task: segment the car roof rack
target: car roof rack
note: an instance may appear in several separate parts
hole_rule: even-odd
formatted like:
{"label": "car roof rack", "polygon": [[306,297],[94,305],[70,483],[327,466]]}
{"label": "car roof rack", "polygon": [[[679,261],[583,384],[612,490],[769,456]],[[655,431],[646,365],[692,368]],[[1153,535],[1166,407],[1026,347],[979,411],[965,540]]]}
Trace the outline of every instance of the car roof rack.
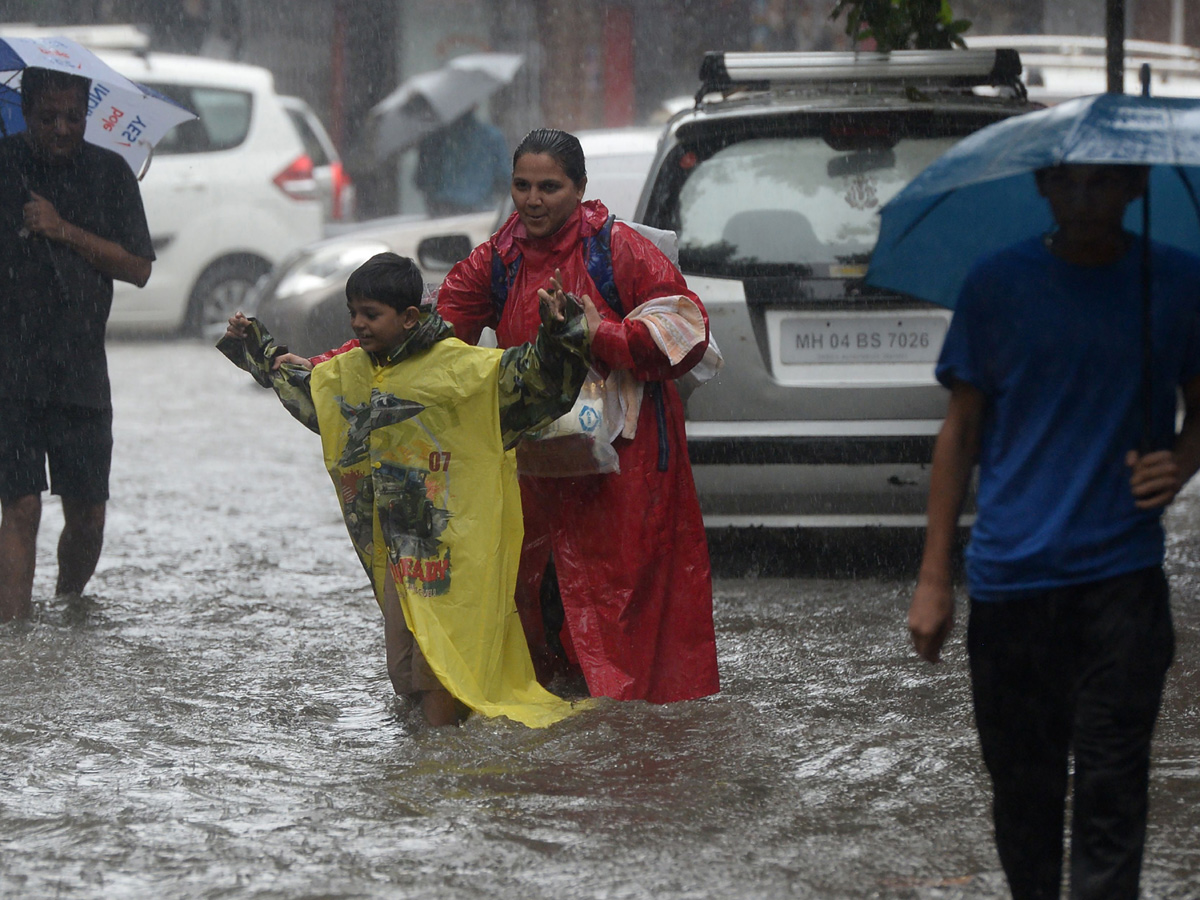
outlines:
{"label": "car roof rack", "polygon": [[1021,61],[1018,52],[1010,48],[985,49],[911,50],[884,52],[832,51],[764,53],[711,51],[706,53],[700,69],[701,87],[696,96],[697,105],[709,93],[726,93],[735,89],[768,90],[776,86],[839,82],[893,82],[924,87],[964,88],[983,85],[1020,89]]}

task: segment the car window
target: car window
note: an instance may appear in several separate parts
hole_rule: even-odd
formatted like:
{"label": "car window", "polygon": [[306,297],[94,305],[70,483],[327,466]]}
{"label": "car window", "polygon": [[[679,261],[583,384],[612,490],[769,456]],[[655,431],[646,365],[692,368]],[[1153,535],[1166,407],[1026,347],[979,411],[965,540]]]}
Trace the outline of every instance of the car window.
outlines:
{"label": "car window", "polygon": [[150,83],[151,87],[195,112],[199,118],[182,124],[168,132],[155,148],[157,155],[222,151],[238,146],[246,139],[249,129],[254,97],[248,92],[225,89],[158,83]]}
{"label": "car window", "polygon": [[718,271],[743,269],[748,266],[793,266],[848,261],[869,255],[878,236],[880,207],[957,140],[951,136],[899,140],[892,146],[845,150],[836,149],[820,136],[744,140],[724,147],[707,159],[696,163],[678,193],[677,225],[681,263],[686,270]]}
{"label": "car window", "polygon": [[600,199],[611,213],[622,219],[630,219],[634,215],[643,185],[653,157],[653,152],[642,154],[626,154],[607,156],[598,154],[587,157],[586,163],[588,182],[585,195],[588,199]]}
{"label": "car window", "polygon": [[314,166],[325,166],[330,164],[329,156],[303,111],[289,107],[285,110],[300,136],[306,152],[309,156]]}

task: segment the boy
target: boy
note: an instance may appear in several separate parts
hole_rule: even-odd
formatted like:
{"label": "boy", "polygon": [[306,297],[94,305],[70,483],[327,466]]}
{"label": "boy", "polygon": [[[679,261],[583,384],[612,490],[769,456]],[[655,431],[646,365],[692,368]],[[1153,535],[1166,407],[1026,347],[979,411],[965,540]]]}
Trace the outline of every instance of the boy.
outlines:
{"label": "boy", "polygon": [[397,694],[416,696],[430,725],[452,724],[459,718],[458,703],[491,716],[501,714],[534,727],[543,727],[571,713],[572,707],[538,686],[513,598],[522,532],[520,501],[512,449],[525,432],[540,429],[571,408],[587,373],[589,340],[584,317],[560,292],[541,292],[542,325],[535,341],[505,351],[464,345],[435,311],[419,309],[423,284],[416,264],[391,252],[373,256],[350,276],[345,292],[359,347],[314,366],[276,346],[258,321],[236,314],[218,348],[263,385],[273,387],[289,412],[321,436],[326,465],[336,488],[350,537],[370,578],[384,618],[388,672]]}
{"label": "boy", "polygon": [[[1143,436],[1151,451],[1139,452],[1140,412],[1142,245],[1122,228],[1126,207],[1146,190],[1147,169],[1129,165],[1065,165],[1037,172],[1037,183],[1058,228],[979,262],[963,287],[936,372],[951,392],[948,413],[933,453],[926,548],[908,620],[920,656],[936,663],[954,618],[950,552],[973,466],[979,462],[978,512],[967,554],[970,612],[967,639],[975,712],[984,760],[993,780],[993,815],[998,853],[1015,900],[1059,897],[1067,791],[1072,785],[1071,896],[1075,900],[1136,899],[1146,827],[1151,738],[1173,649],[1161,513],[1200,465],[1200,259],[1165,246],[1153,245],[1153,434]],[[1185,419],[1175,435],[1176,391],[1184,399]]]}

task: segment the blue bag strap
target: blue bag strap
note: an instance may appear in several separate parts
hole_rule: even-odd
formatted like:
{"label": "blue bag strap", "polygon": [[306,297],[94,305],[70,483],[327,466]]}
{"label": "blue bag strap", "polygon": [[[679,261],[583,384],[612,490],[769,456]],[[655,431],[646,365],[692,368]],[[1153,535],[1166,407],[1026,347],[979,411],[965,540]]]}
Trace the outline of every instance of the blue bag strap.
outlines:
{"label": "blue bag strap", "polygon": [[521,258],[519,254],[509,266],[505,266],[499,253],[493,246],[491,273],[491,296],[497,322],[501,319],[510,287],[520,266]]}
{"label": "blue bag strap", "polygon": [[611,234],[616,217],[610,215],[599,231],[594,235],[583,239],[585,263],[589,276],[606,302],[619,318],[625,318],[615,281],[611,245]]}

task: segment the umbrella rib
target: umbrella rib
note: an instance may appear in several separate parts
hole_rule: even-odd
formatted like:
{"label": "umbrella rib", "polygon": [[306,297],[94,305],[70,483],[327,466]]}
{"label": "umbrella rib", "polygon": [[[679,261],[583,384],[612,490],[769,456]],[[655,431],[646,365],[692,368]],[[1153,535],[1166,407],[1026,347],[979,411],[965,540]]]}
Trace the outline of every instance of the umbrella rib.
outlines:
{"label": "umbrella rib", "polygon": [[912,231],[920,225],[923,220],[927,217],[953,193],[948,191],[941,194],[908,225],[895,241],[892,246],[897,247],[907,238]]}
{"label": "umbrella rib", "polygon": [[1055,162],[1056,165],[1061,165],[1070,157],[1072,150],[1076,145],[1077,136],[1083,127],[1084,116],[1079,116],[1071,124],[1069,130],[1061,142],[1061,154]]}
{"label": "umbrella rib", "polygon": [[1176,165],[1173,168],[1183,184],[1196,214],[1198,222],[1200,222],[1200,202],[1193,187],[1186,177],[1182,166]]}

